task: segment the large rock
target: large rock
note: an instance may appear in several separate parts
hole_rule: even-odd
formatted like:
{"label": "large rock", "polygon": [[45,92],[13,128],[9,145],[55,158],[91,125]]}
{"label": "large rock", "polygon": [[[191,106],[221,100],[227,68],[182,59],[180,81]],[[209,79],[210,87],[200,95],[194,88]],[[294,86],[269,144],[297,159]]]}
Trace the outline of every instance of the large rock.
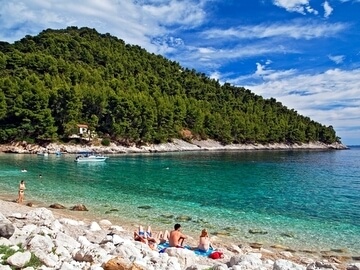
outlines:
{"label": "large rock", "polygon": [[277,260],[276,260],[273,267],[273,270],[305,270],[306,268],[304,266],[294,263],[293,262],[281,259]]}
{"label": "large rock", "polygon": [[29,212],[25,215],[25,218],[29,220],[29,221],[39,225],[42,225],[50,227],[52,223],[55,219],[51,211],[45,208],[38,208]]}
{"label": "large rock", "polygon": [[164,251],[170,256],[175,257],[179,260],[178,261],[182,268],[185,268],[189,266],[197,264],[197,258],[194,252],[190,250],[183,248],[168,248]]}
{"label": "large rock", "polygon": [[104,261],[108,261],[111,257],[106,251],[97,245],[95,244],[91,244],[91,245],[79,250],[73,254],[73,259],[80,262],[100,263],[103,263]]}
{"label": "large rock", "polygon": [[48,253],[52,252],[52,250],[54,247],[54,245],[51,238],[49,236],[45,235],[45,236],[36,234],[34,237],[28,239],[27,246],[29,250],[35,253],[37,252],[35,251],[41,250]]}
{"label": "large rock", "polygon": [[55,204],[52,204],[48,207],[55,209],[65,209],[66,207],[58,203],[53,203]]}
{"label": "large rock", "polygon": [[242,269],[260,269],[262,266],[262,259],[261,261],[262,254],[260,253],[248,253],[250,254],[240,255],[239,255],[231,257],[229,264],[230,267],[237,265],[242,267]]}
{"label": "large rock", "polygon": [[77,205],[71,207],[70,210],[77,211],[88,211],[88,210],[85,205],[81,204],[77,204]]}
{"label": "large rock", "polygon": [[4,237],[4,238],[8,239],[14,234],[15,230],[15,226],[10,223],[1,223],[0,226],[0,237]]}
{"label": "large rock", "polygon": [[125,259],[121,257],[116,257],[112,259],[111,259],[102,265],[103,269],[106,270],[145,270],[148,268],[145,268],[142,266],[135,263],[132,263]]}
{"label": "large rock", "polygon": [[17,268],[22,268],[29,262],[31,258],[31,253],[28,251],[24,251],[26,252],[17,252],[8,258],[7,261],[8,264]]}

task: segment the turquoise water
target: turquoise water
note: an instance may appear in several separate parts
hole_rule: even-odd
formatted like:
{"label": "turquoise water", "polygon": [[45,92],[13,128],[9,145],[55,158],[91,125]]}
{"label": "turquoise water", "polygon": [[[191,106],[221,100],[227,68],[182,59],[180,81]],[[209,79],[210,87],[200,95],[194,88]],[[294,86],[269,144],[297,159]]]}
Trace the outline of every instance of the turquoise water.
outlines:
{"label": "turquoise water", "polygon": [[[75,155],[65,155],[58,157],[51,155],[47,157],[17,154],[0,154],[0,195],[12,196],[16,199],[18,183],[24,178],[27,184],[26,201],[36,200],[49,204],[59,203],[69,206],[80,203],[85,204],[92,212],[104,218],[115,219],[130,224],[149,224],[158,229],[171,229],[174,223],[180,222],[185,233],[196,236],[204,226],[213,235],[218,234],[219,239],[239,244],[246,242],[261,242],[268,245],[278,244],[297,249],[316,250],[345,249],[352,254],[357,254],[360,250],[360,147],[353,147],[349,150],[335,151],[264,151],[198,152],[113,155],[105,163],[91,164],[80,164],[73,162]],[[248,230],[257,230],[263,234],[251,234]],[[20,171],[25,168],[26,174]]]}

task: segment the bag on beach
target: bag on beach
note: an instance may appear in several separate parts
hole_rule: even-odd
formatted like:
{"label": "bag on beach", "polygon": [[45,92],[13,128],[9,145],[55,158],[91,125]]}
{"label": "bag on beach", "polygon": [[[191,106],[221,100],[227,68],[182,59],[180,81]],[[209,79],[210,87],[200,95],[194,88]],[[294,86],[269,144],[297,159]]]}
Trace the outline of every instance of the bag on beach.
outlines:
{"label": "bag on beach", "polygon": [[209,255],[209,258],[215,259],[219,259],[224,257],[223,253],[220,251],[215,251]]}

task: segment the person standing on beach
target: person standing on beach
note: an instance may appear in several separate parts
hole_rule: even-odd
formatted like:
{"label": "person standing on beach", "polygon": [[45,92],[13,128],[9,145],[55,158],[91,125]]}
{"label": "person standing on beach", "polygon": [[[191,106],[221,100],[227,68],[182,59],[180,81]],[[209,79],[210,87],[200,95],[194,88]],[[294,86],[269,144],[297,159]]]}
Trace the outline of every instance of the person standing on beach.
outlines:
{"label": "person standing on beach", "polygon": [[21,180],[19,187],[18,198],[17,202],[19,203],[23,203],[25,194],[25,189],[26,189],[24,180]]}
{"label": "person standing on beach", "polygon": [[175,224],[174,226],[174,230],[171,231],[169,237],[169,243],[170,247],[176,247],[181,248],[183,247],[183,243],[187,236],[180,232],[181,228],[181,225],[179,224]]}

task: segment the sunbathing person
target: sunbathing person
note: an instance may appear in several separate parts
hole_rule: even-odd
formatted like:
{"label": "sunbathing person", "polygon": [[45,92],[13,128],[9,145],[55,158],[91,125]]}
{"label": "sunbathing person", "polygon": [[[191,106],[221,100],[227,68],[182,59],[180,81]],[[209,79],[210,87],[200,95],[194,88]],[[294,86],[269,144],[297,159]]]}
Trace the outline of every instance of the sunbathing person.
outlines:
{"label": "sunbathing person", "polygon": [[148,240],[153,240],[155,241],[154,237],[153,239],[152,236],[151,228],[149,225],[146,232],[144,231],[143,226],[140,225],[138,229],[138,231],[134,231],[134,240],[142,242],[147,244],[148,242]]}
{"label": "sunbathing person", "polygon": [[142,226],[139,226],[139,227],[138,231],[134,231],[134,239],[135,241],[139,241],[143,243],[148,244],[149,247],[155,250],[157,249],[157,245],[160,244],[165,243],[168,239],[168,235],[169,235],[168,231],[156,233],[153,235],[151,231],[151,227],[149,225],[146,232],[144,231]]}
{"label": "sunbathing person", "polygon": [[170,247],[176,247],[181,248],[183,247],[183,243],[187,236],[180,232],[181,228],[181,225],[179,224],[175,224],[174,226],[174,230],[171,231],[168,238],[169,238],[169,243]]}
{"label": "sunbathing person", "polygon": [[201,251],[206,252],[211,248],[213,248],[210,241],[208,233],[206,229],[203,229],[200,236],[199,240],[198,249]]}

